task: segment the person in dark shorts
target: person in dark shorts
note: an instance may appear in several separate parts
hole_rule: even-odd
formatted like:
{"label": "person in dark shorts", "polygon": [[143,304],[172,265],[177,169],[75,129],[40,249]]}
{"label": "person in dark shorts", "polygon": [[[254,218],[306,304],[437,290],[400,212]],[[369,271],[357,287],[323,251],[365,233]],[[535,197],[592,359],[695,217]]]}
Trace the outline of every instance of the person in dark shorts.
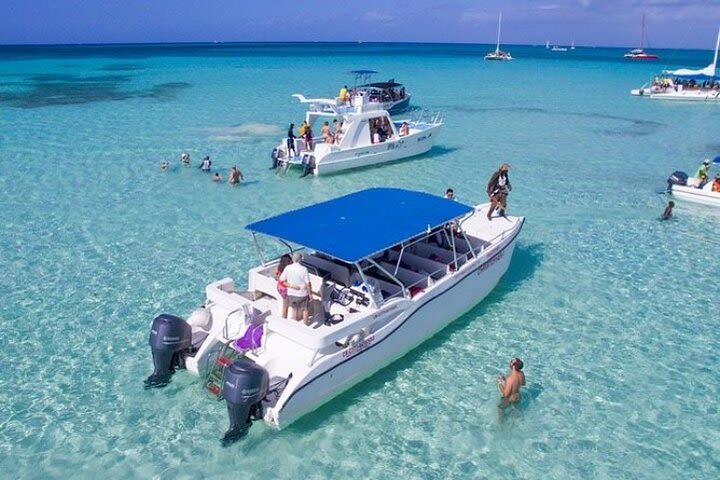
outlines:
{"label": "person in dark shorts", "polygon": [[293,152],[293,156],[297,156],[297,151],[295,145],[295,139],[297,138],[294,133],[294,125],[295,124],[291,123],[288,130],[286,142],[287,144],[288,160],[291,158],[290,153],[291,150]]}
{"label": "person in dark shorts", "polygon": [[299,321],[301,316],[305,325],[309,325],[309,303],[312,299],[312,286],[311,288],[309,273],[306,267],[301,264],[302,256],[299,252],[293,252],[292,257],[293,263],[285,268],[280,275],[279,280],[285,283],[287,287],[288,301],[289,307],[293,309],[294,319]]}

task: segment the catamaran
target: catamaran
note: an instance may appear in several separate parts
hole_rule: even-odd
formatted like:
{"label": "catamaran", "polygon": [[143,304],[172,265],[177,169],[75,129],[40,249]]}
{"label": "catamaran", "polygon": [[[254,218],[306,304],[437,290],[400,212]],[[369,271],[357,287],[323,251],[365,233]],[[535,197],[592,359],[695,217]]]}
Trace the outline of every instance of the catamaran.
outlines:
{"label": "catamaran", "polygon": [[664,70],[661,75],[655,78],[651,84],[645,84],[641,88],[631,90],[631,95],[644,96],[658,100],[678,100],[707,102],[720,101],[720,76],[717,75],[716,68],[718,57],[718,50],[720,46],[720,30],[719,28],[714,55],[713,62],[705,68],[696,70],[690,69]]}
{"label": "catamaran", "polygon": [[504,61],[513,59],[510,52],[500,51],[500,41],[501,25],[502,13],[500,12],[499,16],[497,34],[496,50],[490,52],[485,55],[485,60],[499,60]]}
{"label": "catamaran", "polygon": [[637,60],[654,60],[660,58],[655,54],[648,53],[644,51],[644,46],[646,37],[645,22],[645,15],[643,14],[642,18],[641,29],[640,44],[640,48],[633,49],[628,52],[624,54],[624,58],[632,59]]}
{"label": "catamaran", "polygon": [[[246,290],[227,277],[206,286],[204,306],[185,319],[165,313],[153,319],[150,338],[155,372],[145,381],[147,388],[167,385],[178,367],[203,378],[202,386],[216,399],[225,399],[231,424],[222,441],[228,444],[246,435],[253,421],[262,419],[271,427],[281,429],[408,352],[481,301],[492,291],[508,267],[525,218],[509,216],[486,219],[490,204],[470,206],[430,194],[394,188],[373,188],[277,215],[248,225],[260,257],[260,265],[249,270]],[[291,253],[303,250],[302,263],[308,269],[313,299],[309,325],[282,317],[283,303],[276,279],[279,259],[267,260],[263,252],[272,251],[265,238],[278,240],[281,248]]]}
{"label": "catamaran", "polygon": [[335,131],[332,136],[314,136],[310,140],[301,138],[294,139],[284,138],[273,151],[273,163],[283,168],[300,165],[304,170],[303,175],[310,174],[321,175],[403,159],[423,154],[431,149],[444,123],[441,114],[435,114],[426,119],[421,116],[415,120],[394,122],[387,111],[379,109],[379,104],[359,100],[353,105],[339,104],[333,99],[309,99],[300,94],[293,94],[302,103],[309,105],[305,119],[312,132],[320,132],[320,123],[327,122],[330,126],[336,120],[339,131]]}

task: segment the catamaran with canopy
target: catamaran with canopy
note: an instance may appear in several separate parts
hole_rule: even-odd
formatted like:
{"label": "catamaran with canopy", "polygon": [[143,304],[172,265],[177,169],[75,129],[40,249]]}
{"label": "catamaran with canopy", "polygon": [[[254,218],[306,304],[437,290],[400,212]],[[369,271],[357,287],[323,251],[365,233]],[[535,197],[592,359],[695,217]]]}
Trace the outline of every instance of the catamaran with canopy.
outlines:
{"label": "catamaran with canopy", "polygon": [[[226,399],[231,425],[223,440],[229,443],[246,434],[253,419],[263,419],[271,427],[282,428],[398,358],[485,298],[507,270],[524,217],[500,217],[487,221],[488,203],[473,207],[425,193],[393,188],[373,188],[277,215],[248,225],[262,262],[250,270],[246,289],[239,288],[230,277],[208,284],[204,306],[185,319],[166,314],[155,317],[150,338],[156,371],[145,381],[148,386],[167,385],[174,370],[178,366],[204,378],[203,386],[217,399]],[[282,317],[283,296],[278,292],[276,275],[279,259],[265,260],[267,250],[277,253],[284,249],[288,252],[304,251],[302,263],[309,269],[313,300],[309,325]]]}
{"label": "catamaran with canopy", "polygon": [[640,88],[631,90],[631,95],[642,96],[647,96],[652,99],[661,100],[678,100],[707,102],[720,101],[720,78],[717,74],[718,49],[720,48],[720,30],[719,28],[713,60],[711,64],[701,69],[691,69],[683,68],[672,70],[664,70],[661,76],[656,77],[651,85],[647,84]]}

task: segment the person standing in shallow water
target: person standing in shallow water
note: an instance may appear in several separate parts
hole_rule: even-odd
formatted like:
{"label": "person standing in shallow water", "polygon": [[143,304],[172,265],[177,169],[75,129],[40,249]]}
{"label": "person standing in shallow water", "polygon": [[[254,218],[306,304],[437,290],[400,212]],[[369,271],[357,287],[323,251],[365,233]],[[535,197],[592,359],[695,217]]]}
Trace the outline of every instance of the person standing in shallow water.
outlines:
{"label": "person standing in shallow water", "polygon": [[491,202],[487,215],[487,220],[492,220],[492,215],[497,207],[498,207],[500,216],[505,216],[505,210],[507,206],[506,200],[507,196],[512,189],[508,174],[510,167],[508,163],[503,163],[495,173],[491,177],[487,186],[487,193]]}
{"label": "person standing in shallow water", "polygon": [[521,398],[520,389],[526,382],[524,373],[522,371],[524,364],[520,358],[513,358],[510,362],[510,372],[507,377],[501,375],[497,380],[499,389],[504,403],[511,404],[515,404],[519,402]]}
{"label": "person standing in shallow water", "polygon": [[670,219],[672,215],[672,211],[675,205],[673,201],[669,201],[668,204],[665,209],[662,216],[662,220],[668,220]]}

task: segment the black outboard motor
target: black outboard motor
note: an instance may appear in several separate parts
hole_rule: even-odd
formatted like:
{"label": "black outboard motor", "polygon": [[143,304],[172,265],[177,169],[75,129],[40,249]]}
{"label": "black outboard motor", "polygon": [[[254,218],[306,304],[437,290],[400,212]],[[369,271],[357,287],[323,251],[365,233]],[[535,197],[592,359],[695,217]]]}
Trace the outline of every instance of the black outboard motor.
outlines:
{"label": "black outboard motor", "polygon": [[667,181],[668,185],[668,192],[672,190],[672,185],[687,186],[688,175],[684,172],[680,171],[676,171],[671,174]]}
{"label": "black outboard motor", "polygon": [[279,150],[278,148],[274,148],[271,153],[272,165],[271,169],[276,169],[278,165],[279,154]]}
{"label": "black outboard motor", "polygon": [[153,356],[154,372],[145,381],[145,388],[162,387],[169,383],[171,375],[175,373],[175,368],[185,368],[184,355],[189,352],[192,346],[192,327],[182,318],[168,314],[162,314],[153,319],[149,340]]}
{"label": "black outboard motor", "polygon": [[232,363],[225,372],[225,377],[223,385],[223,394],[227,404],[230,426],[222,440],[223,446],[228,446],[246,435],[254,420],[261,419],[263,415],[262,401],[268,393],[269,379],[268,372],[261,366],[245,358],[240,358]]}
{"label": "black outboard motor", "polygon": [[302,159],[303,171],[301,178],[305,177],[314,171],[315,167],[315,157],[312,155],[305,154]]}

